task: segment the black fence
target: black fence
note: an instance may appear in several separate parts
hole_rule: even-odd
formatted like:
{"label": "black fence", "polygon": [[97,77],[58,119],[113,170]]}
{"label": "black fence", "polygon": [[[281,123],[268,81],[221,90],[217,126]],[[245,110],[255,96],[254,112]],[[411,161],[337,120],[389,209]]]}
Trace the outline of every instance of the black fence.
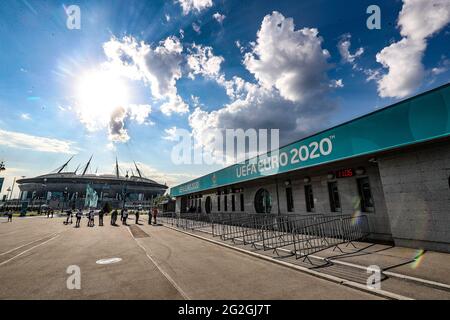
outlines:
{"label": "black fence", "polygon": [[270,214],[222,213],[218,214],[188,213],[177,214],[173,213],[164,213],[159,216],[162,221],[174,227],[193,231],[198,230],[210,233],[215,237],[219,237],[223,240],[246,245],[250,245],[256,249],[265,250],[271,250],[279,255],[279,248],[294,256],[298,259],[302,258],[307,259],[309,255],[329,248],[338,249],[341,244],[350,245],[353,241],[362,240],[370,234],[366,215],[351,216],[347,215],[332,215],[310,214],[306,215],[290,214]]}

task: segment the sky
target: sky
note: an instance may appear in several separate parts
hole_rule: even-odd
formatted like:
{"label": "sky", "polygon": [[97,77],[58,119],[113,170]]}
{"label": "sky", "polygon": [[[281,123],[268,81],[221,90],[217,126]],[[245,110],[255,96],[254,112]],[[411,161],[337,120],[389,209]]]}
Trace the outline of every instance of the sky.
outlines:
{"label": "sky", "polygon": [[[116,156],[124,175],[136,162],[147,177],[172,186],[219,169],[221,164],[178,164],[171,161],[171,153],[178,142],[175,133],[180,129],[187,130],[206,149],[210,147],[209,130],[224,129],[279,129],[282,145],[449,82],[450,70],[450,0],[363,1],[357,0],[337,1],[233,0],[98,0],[80,1],[6,0],[0,3],[0,160],[5,162],[3,195],[15,177],[30,177],[51,172],[74,155],[68,169],[73,171],[93,156],[91,173],[113,173]],[[369,29],[366,22],[373,12],[366,13],[369,5],[378,5],[381,28]],[[79,19],[74,19],[73,4],[79,7]]]}

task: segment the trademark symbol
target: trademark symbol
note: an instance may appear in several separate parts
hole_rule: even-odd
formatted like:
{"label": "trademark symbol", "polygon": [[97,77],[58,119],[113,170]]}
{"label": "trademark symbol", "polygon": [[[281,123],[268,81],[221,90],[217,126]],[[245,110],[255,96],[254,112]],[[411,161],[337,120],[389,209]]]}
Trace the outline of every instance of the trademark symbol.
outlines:
{"label": "trademark symbol", "polygon": [[335,135],[331,135],[330,137],[329,135],[329,139],[335,139]]}

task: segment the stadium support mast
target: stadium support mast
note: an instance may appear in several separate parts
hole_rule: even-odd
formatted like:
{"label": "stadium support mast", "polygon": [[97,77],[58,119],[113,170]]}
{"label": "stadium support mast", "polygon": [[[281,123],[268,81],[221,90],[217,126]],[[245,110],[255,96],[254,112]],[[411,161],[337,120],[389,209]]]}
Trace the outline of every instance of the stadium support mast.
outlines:
{"label": "stadium support mast", "polygon": [[120,174],[119,169],[117,157],[116,158],[116,169],[115,167],[116,171],[116,177],[119,178]]}
{"label": "stadium support mast", "polygon": [[86,173],[90,165],[93,155],[92,154],[84,169],[82,173],[82,175],[83,177]]}
{"label": "stadium support mast", "polygon": [[61,173],[67,166],[71,160],[72,160],[74,156],[73,155],[70,159],[59,168],[57,169],[57,173]]}
{"label": "stadium support mast", "polygon": [[137,165],[135,161],[133,161],[136,169],[140,178],[142,178],[142,175],[140,170]]}

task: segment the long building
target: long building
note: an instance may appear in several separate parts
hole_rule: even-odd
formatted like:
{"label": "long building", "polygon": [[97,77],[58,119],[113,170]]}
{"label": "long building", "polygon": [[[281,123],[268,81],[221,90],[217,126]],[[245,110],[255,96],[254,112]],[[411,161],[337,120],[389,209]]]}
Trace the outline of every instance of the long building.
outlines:
{"label": "long building", "polygon": [[370,238],[376,241],[388,241],[400,246],[450,252],[450,84],[442,86],[297,141],[264,155],[239,163],[171,188],[170,192],[176,199],[176,212],[186,212],[189,208],[208,213],[238,212],[253,213],[271,213],[301,215],[314,213],[326,215],[343,214],[367,216],[370,232]]}
{"label": "long building", "polygon": [[88,169],[92,160],[92,156],[79,174],[77,169],[73,172],[65,171],[71,159],[59,168],[55,172],[31,178],[26,178],[17,180],[20,191],[19,201],[21,206],[24,203],[30,206],[43,202],[52,207],[61,208],[64,206],[86,207],[86,195],[91,189],[91,193],[95,193],[96,202],[95,207],[101,207],[103,203],[107,202],[111,203],[113,207],[120,207],[123,205],[141,205],[165,193],[167,186],[147,178],[143,176],[138,166],[135,163],[135,168],[137,175],[132,174],[120,175],[119,167],[116,160],[116,170],[115,174],[88,174]]}

